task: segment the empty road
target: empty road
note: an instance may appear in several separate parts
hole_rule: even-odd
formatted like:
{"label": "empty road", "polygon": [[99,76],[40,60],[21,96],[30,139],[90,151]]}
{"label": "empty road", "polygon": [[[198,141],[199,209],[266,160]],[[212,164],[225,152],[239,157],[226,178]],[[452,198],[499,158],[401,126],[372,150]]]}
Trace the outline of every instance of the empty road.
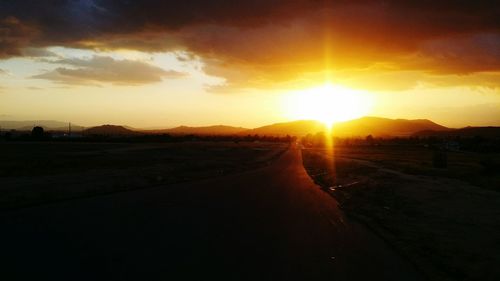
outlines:
{"label": "empty road", "polygon": [[423,280],[412,266],[387,246],[384,242],[361,225],[344,217],[335,200],[316,186],[303,169],[300,149],[290,148],[282,157],[266,167],[244,173],[205,180],[75,200],[16,210],[0,212],[0,237],[1,245],[0,276],[2,280],[369,280]]}

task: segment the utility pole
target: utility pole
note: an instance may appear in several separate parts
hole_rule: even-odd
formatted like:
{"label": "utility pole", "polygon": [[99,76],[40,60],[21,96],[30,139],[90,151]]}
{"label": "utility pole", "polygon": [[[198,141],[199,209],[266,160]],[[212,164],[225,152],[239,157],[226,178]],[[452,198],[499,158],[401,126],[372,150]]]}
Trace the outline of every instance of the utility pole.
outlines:
{"label": "utility pole", "polygon": [[70,138],[71,134],[71,122],[69,122],[69,126],[68,135]]}

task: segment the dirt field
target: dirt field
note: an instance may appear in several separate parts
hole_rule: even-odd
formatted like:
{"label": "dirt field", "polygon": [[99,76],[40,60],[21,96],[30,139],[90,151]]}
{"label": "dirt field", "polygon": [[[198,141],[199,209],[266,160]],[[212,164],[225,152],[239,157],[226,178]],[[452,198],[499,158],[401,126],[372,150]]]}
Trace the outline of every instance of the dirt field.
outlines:
{"label": "dirt field", "polygon": [[480,162],[485,158],[492,158],[494,162],[500,159],[498,155],[490,155],[454,152],[448,154],[449,164],[447,169],[432,169],[432,152],[423,147],[342,147],[335,149],[335,162],[330,152],[320,149],[303,149],[304,165],[314,180],[337,199],[346,213],[365,223],[408,258],[432,280],[499,280],[500,276],[500,217],[500,195],[498,181],[500,172],[486,171]]}
{"label": "dirt field", "polygon": [[288,145],[277,143],[190,142],[179,143],[149,144],[77,143],[0,143],[0,153],[2,161],[0,163],[0,208],[10,208],[60,200],[147,187],[159,184],[165,184],[219,176],[255,168],[266,165],[286,150]]}

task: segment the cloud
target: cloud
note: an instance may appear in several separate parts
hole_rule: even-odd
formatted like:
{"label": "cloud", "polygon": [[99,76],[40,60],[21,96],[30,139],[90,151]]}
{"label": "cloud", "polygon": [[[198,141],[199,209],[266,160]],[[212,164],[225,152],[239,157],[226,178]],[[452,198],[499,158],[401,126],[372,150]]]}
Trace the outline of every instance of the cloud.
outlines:
{"label": "cloud", "polygon": [[127,60],[117,60],[113,58],[104,56],[94,56],[88,59],[74,58],[68,58],[52,61],[52,63],[65,66],[37,75],[31,78],[49,80],[57,83],[78,85],[106,83],[119,84],[138,85],[159,82],[166,78],[179,78],[186,74],[172,70],[165,70],[156,66],[141,61]]}
{"label": "cloud", "polygon": [[30,44],[31,40],[35,37],[37,32],[36,29],[22,22],[14,16],[8,16],[2,19],[0,16],[0,58],[12,57],[13,56],[18,56],[22,54],[20,49]]}
{"label": "cloud", "polygon": [[500,70],[500,33],[481,33],[477,34],[472,34],[444,37],[426,41],[422,44],[418,54],[425,59],[413,59],[413,64],[420,68],[426,67],[433,72],[449,74],[450,73],[464,74],[476,72],[492,71],[496,71]]}
{"label": "cloud", "polygon": [[57,53],[56,55],[55,53],[43,48],[33,48],[29,47],[21,50],[21,52],[22,56],[27,57],[34,57],[32,58],[41,57],[57,57]]}
{"label": "cloud", "polygon": [[[414,71],[438,75],[465,74],[500,71],[500,56],[498,49],[500,34],[500,7],[495,0],[470,1],[362,0],[358,1],[338,0],[315,1],[303,0],[206,1],[202,0],[179,1],[57,0],[38,1],[19,0],[0,2],[0,57],[24,55],[23,49],[50,46],[64,46],[95,49],[132,49],[146,51],[184,50],[202,57],[206,63],[206,72],[227,78],[227,87],[266,87],[273,84],[300,79],[313,73],[328,71],[345,73],[355,69],[364,69],[383,64],[392,66],[405,72]],[[86,69],[59,68],[56,75],[94,77]]]}

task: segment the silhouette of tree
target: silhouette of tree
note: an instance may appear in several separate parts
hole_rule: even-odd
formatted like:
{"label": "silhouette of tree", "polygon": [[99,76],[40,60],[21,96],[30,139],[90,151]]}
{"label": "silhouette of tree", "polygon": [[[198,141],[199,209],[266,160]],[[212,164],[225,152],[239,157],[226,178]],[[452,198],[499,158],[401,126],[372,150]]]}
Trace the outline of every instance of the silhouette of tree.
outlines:
{"label": "silhouette of tree", "polygon": [[374,139],[372,135],[371,134],[367,136],[366,135],[366,140],[369,145],[373,146],[374,144]]}
{"label": "silhouette of tree", "polygon": [[44,134],[44,130],[43,128],[39,126],[35,126],[32,130],[32,137],[36,139],[40,139],[43,138]]}
{"label": "silhouette of tree", "polygon": [[314,135],[313,140],[313,142],[314,146],[319,147],[324,147],[326,144],[326,137],[327,137],[324,132],[318,132]]}

